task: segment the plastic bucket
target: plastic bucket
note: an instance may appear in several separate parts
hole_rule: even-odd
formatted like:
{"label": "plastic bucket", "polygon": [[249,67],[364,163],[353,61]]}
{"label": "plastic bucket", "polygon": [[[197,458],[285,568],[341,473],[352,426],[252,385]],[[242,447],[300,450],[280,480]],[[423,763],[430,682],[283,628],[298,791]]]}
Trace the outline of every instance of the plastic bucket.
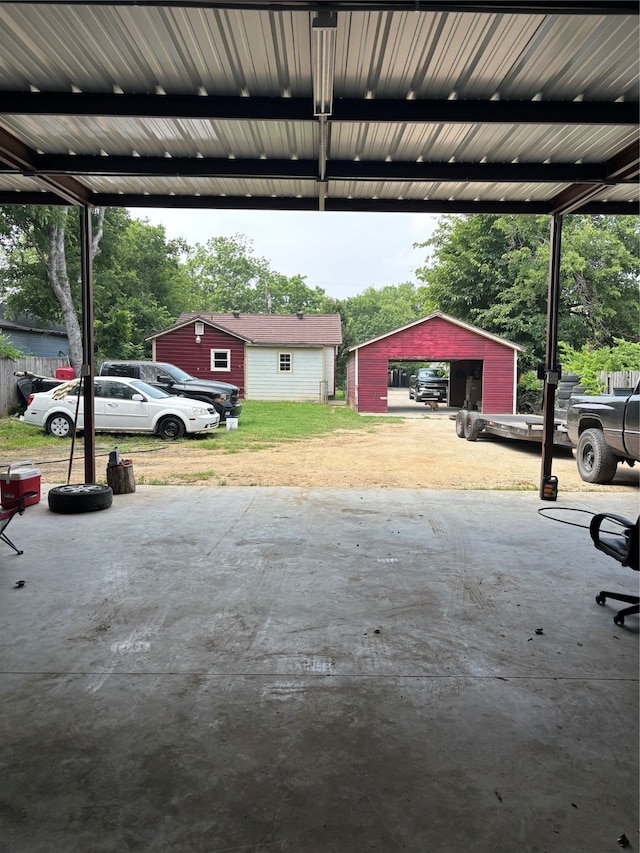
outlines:
{"label": "plastic bucket", "polygon": [[226,417],[226,427],[227,431],[234,431],[238,429],[238,418],[234,418]]}

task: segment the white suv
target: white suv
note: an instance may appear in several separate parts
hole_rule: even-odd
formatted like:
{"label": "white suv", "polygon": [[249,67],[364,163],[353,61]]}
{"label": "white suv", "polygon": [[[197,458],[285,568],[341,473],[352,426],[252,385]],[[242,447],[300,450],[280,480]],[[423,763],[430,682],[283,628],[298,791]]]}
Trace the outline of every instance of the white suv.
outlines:
{"label": "white suv", "polygon": [[[178,439],[185,434],[205,433],[216,429],[220,422],[220,416],[211,405],[198,400],[171,395],[140,380],[111,377],[96,377],[94,381],[95,411],[95,430],[105,432],[146,433],[156,434],[166,440]],[[46,392],[31,394],[23,420],[29,424],[42,427],[49,433],[63,438],[72,435],[77,410],[77,430],[83,430],[83,395],[78,399],[79,380],[75,379]]]}

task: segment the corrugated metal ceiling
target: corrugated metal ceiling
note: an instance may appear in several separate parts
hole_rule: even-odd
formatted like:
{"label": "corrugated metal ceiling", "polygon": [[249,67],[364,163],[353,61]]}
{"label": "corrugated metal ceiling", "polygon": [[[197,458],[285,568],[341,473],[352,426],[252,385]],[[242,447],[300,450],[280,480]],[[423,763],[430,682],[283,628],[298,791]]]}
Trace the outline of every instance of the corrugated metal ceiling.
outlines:
{"label": "corrugated metal ceiling", "polygon": [[[636,212],[638,195],[638,6],[634,3],[460,3],[290,3],[95,2],[0,2],[0,203],[85,203],[127,206],[244,207],[355,210],[493,211],[505,203],[524,212],[568,211],[590,196],[584,211]],[[324,120],[313,116],[312,22],[319,9],[336,13],[336,55],[333,79],[333,112]]]}

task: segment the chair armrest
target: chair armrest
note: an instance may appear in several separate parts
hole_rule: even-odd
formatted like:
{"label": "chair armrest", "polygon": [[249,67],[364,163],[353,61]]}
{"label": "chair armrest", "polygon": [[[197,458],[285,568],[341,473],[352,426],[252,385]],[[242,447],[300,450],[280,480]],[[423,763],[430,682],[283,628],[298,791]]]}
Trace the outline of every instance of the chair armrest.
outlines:
{"label": "chair armrest", "polygon": [[[638,526],[640,518],[634,522],[622,516],[612,513],[601,513],[593,516],[590,525],[590,535],[595,547],[615,559],[623,565],[638,570]],[[610,521],[620,526],[620,533],[611,532],[605,538],[601,534],[601,527],[606,521]]]}

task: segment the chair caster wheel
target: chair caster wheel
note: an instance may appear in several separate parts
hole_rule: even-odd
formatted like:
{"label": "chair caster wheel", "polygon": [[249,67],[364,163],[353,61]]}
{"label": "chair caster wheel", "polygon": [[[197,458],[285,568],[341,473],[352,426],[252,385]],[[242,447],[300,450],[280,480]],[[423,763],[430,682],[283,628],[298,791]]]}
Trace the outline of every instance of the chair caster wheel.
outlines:
{"label": "chair caster wheel", "polygon": [[620,626],[624,626],[624,617],[619,615],[615,615],[617,616],[614,616],[614,622],[615,624]]}
{"label": "chair caster wheel", "polygon": [[597,603],[602,606],[604,606],[606,602],[606,597],[599,594],[595,598],[596,603]]}

